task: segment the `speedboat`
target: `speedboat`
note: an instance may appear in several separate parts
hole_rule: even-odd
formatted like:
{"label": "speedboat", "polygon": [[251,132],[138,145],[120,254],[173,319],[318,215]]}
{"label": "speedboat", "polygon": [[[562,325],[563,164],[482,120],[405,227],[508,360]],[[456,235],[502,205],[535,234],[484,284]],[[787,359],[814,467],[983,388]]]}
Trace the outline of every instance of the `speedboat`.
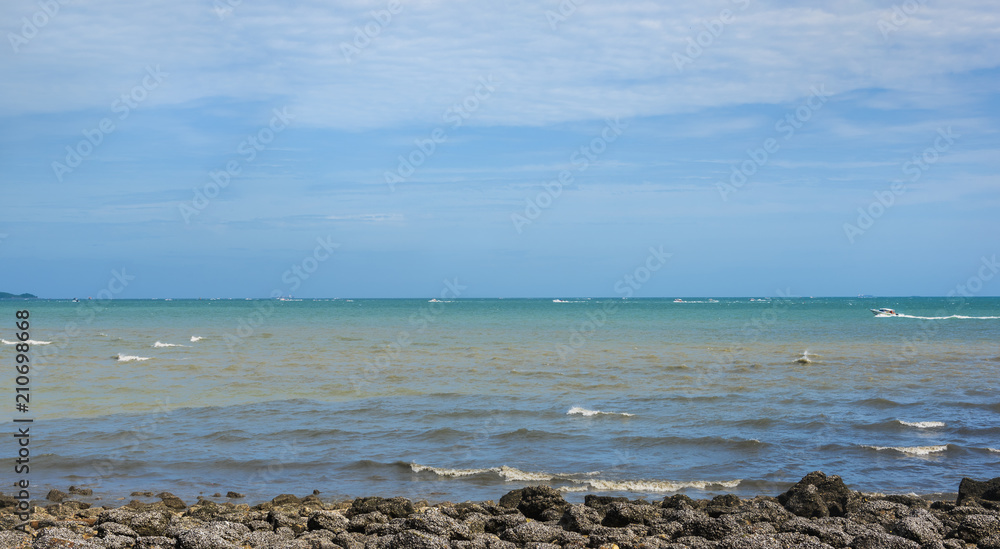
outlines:
{"label": "speedboat", "polygon": [[881,308],[877,309],[869,309],[877,316],[898,316],[895,310],[890,308]]}

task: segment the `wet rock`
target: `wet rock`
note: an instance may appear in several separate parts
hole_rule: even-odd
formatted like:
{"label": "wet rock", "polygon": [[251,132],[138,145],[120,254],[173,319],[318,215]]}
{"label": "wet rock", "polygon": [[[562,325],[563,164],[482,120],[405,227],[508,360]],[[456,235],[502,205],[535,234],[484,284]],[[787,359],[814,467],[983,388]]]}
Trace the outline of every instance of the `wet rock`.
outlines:
{"label": "wet rock", "polygon": [[93,495],[93,490],[88,488],[84,489],[85,488],[79,488],[75,486],[70,486],[68,489],[68,493],[72,495],[91,496]]}
{"label": "wet rock", "polygon": [[1000,476],[987,481],[979,481],[969,478],[963,478],[960,482],[956,504],[960,505],[966,504],[971,500],[980,499],[990,501],[1000,501]]}
{"label": "wet rock", "polygon": [[522,514],[507,514],[492,517],[486,521],[485,530],[488,533],[499,534],[508,529],[526,522],[527,520]]}
{"label": "wet rock", "polygon": [[291,494],[282,494],[277,496],[270,501],[274,506],[291,505],[298,504],[302,501],[299,498]]}
{"label": "wet rock", "polygon": [[61,502],[69,496],[65,493],[56,489],[51,489],[46,496],[46,500],[51,501],[57,503]]}
{"label": "wet rock", "polygon": [[415,507],[408,499],[400,497],[389,498],[373,497],[356,498],[348,512],[348,516],[371,513],[377,511],[391,518],[404,518],[415,512]]}
{"label": "wet rock", "polygon": [[558,520],[569,506],[569,504],[558,491],[548,486],[530,486],[525,488],[512,491],[501,498],[500,505],[518,509],[525,517],[536,520]]}
{"label": "wet rock", "polygon": [[778,501],[789,511],[797,515],[808,518],[834,516],[844,516],[849,502],[854,495],[845,485],[840,477],[835,475],[828,477],[820,471],[815,471],[807,475],[786,492],[778,496]]}
{"label": "wet rock", "polygon": [[603,511],[605,509],[612,503],[627,503],[629,502],[628,498],[624,497],[601,496],[597,495],[589,494],[585,496],[585,501],[584,505]]}
{"label": "wet rock", "polygon": [[245,497],[245,494],[240,493],[232,491],[228,491],[225,497],[231,499],[240,499]]}
{"label": "wet rock", "polygon": [[135,497],[154,497],[154,493],[151,491],[134,491],[130,493],[130,496]]}

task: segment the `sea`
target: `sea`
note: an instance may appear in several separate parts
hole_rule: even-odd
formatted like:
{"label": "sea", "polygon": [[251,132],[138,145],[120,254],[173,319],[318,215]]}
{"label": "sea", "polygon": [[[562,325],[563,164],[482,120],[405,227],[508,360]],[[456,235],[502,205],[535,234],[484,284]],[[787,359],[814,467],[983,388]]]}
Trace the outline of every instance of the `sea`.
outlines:
{"label": "sea", "polygon": [[[621,299],[617,298],[478,299],[0,300],[0,359],[6,364],[7,420],[30,419],[30,473],[9,476],[19,448],[15,436],[0,444],[6,478],[29,477],[34,498],[50,489],[91,488],[105,499],[129,498],[132,491],[168,491],[189,502],[235,491],[249,504],[287,493],[337,500],[374,495],[440,502],[497,500],[509,491],[529,485],[550,485],[575,502],[590,494],[659,499],[680,492],[692,497],[777,495],[811,471],[840,475],[853,490],[951,498],[963,477],[986,479],[1000,474],[1000,298],[816,298],[775,296],[756,298]],[[17,310],[29,310],[30,408],[14,408]],[[870,308],[895,308],[898,316],[874,316]]]}

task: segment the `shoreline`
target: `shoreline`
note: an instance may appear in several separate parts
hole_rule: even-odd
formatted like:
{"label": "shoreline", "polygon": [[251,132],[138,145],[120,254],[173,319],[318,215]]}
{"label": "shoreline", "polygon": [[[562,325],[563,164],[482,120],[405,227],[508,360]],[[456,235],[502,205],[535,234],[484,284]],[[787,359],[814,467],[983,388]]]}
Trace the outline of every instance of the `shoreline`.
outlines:
{"label": "shoreline", "polygon": [[[497,502],[432,503],[397,497],[362,497],[344,501],[324,502],[316,493],[301,498],[287,494],[253,505],[239,502],[241,494],[214,495],[191,504],[169,493],[135,492],[134,497],[158,500],[152,503],[135,500],[121,505],[101,500],[89,490],[52,491],[48,496],[61,501],[33,507],[26,521],[17,515],[19,500],[10,496],[0,496],[0,547],[47,547],[174,549],[248,548],[343,549],[449,548],[462,549],[518,548],[551,549],[562,547],[708,549],[771,547],[945,549],[978,547],[1000,549],[1000,478],[984,481],[962,479],[956,499],[931,501],[918,496],[866,494],[848,489],[841,478],[814,471],[779,495],[744,498],[729,494],[698,500],[679,494],[651,500],[588,494],[582,504],[567,502],[562,493],[548,486],[530,486],[505,493]],[[229,500],[222,503],[211,501],[219,496]]]}

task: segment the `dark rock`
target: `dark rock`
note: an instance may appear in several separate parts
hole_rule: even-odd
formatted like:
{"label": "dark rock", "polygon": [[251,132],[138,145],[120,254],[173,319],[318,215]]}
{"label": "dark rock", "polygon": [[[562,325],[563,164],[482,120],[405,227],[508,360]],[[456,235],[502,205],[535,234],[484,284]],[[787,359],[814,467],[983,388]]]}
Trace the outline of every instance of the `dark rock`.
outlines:
{"label": "dark rock", "polygon": [[337,533],[347,530],[350,522],[344,515],[337,511],[319,511],[312,514],[307,521],[307,527],[309,531],[322,530],[326,530]]}
{"label": "dark rock", "polygon": [[1000,535],[993,535],[988,537],[981,540],[977,545],[977,549],[1000,549]]}
{"label": "dark rock", "polygon": [[559,522],[559,526],[569,531],[575,532],[583,534],[588,534],[601,524],[603,518],[600,512],[596,509],[590,506],[576,504],[569,507],[564,513]]}
{"label": "dark rock", "polygon": [[632,524],[647,524],[656,519],[660,518],[660,509],[650,505],[637,505],[630,503],[617,502],[608,506],[602,525],[612,527],[623,527]]}
{"label": "dark rock", "polygon": [[51,489],[46,496],[46,500],[58,503],[62,501],[69,496],[65,493],[56,489]]}
{"label": "dark rock", "polygon": [[860,523],[873,524],[878,524],[887,528],[910,514],[910,509],[904,505],[885,500],[879,499],[866,502],[852,506],[854,508],[848,516],[850,520]]}
{"label": "dark rock", "polygon": [[845,486],[841,478],[835,475],[828,477],[823,472],[815,471],[807,475],[786,492],[777,497],[779,501],[788,511],[807,518],[832,516],[837,517],[845,515],[848,504],[854,493]]}
{"label": "dark rock", "polygon": [[499,536],[503,539],[521,545],[532,542],[550,543],[560,538],[563,533],[563,530],[538,522],[528,522],[506,530]]}
{"label": "dark rock", "polygon": [[245,494],[240,493],[232,491],[228,491],[226,495],[227,498],[232,499],[240,499],[245,497]]}
{"label": "dark rock", "polygon": [[154,497],[154,493],[151,491],[134,491],[132,492],[131,492],[130,496],[135,497]]}
{"label": "dark rock", "polygon": [[955,537],[971,543],[978,543],[992,536],[1000,536],[1000,517],[993,515],[977,514],[979,515],[970,515],[963,518],[955,532]]}
{"label": "dark rock", "polygon": [[148,537],[142,537],[138,538],[136,547],[139,549],[176,549],[176,541],[172,538],[160,536],[150,536]]}
{"label": "dark rock", "polygon": [[677,494],[665,498],[661,503],[661,507],[671,509],[695,508],[695,503],[691,498],[682,494]]}
{"label": "dark rock", "polygon": [[223,538],[219,535],[205,530],[196,529],[181,531],[177,537],[177,549],[241,549],[237,545]]}
{"label": "dark rock", "polygon": [[167,508],[177,510],[183,510],[187,508],[187,505],[179,498],[168,493],[164,493],[155,497],[159,497],[161,501]]}
{"label": "dark rock", "polygon": [[272,499],[271,503],[276,506],[295,504],[301,503],[301,500],[297,497],[291,494],[282,494]]}
{"label": "dark rock", "polygon": [[917,542],[893,535],[885,533],[871,533],[856,537],[850,546],[853,549],[921,549],[921,546]]}
{"label": "dark rock", "polygon": [[832,546],[823,542],[816,537],[800,533],[784,532],[774,536],[783,548],[810,549],[832,549]]}
{"label": "dark rock", "polygon": [[689,536],[685,536],[676,539],[675,541],[677,549],[715,549],[717,546],[717,542],[713,542],[699,537]]}
{"label": "dark rock", "polygon": [[289,528],[295,534],[299,534],[307,530],[307,526],[308,520],[298,515],[286,514],[278,510],[271,510],[267,516],[267,522],[271,524],[276,531],[280,528]]}
{"label": "dark rock", "polygon": [[1000,501],[1000,476],[987,481],[979,481],[969,478],[963,478],[960,483],[956,504],[961,505],[971,499],[981,499],[989,501]]}
{"label": "dark rock", "polygon": [[75,486],[69,486],[68,493],[72,495],[91,496],[93,495],[93,490],[88,488],[87,489],[79,488]]}
{"label": "dark rock", "polygon": [[758,534],[750,534],[748,535],[738,535],[725,538],[718,543],[717,549],[784,549],[776,537],[768,535]]}
{"label": "dark rock", "polygon": [[377,511],[391,518],[404,518],[415,512],[415,508],[412,503],[408,499],[400,497],[389,498],[373,497],[355,498],[347,515],[351,517],[355,515],[365,514]]}
{"label": "dark rock", "polygon": [[454,539],[471,540],[473,536],[468,527],[464,524],[442,513],[437,509],[431,508],[420,514],[414,514],[404,520],[405,528],[415,530],[422,531],[448,539]]}
{"label": "dark rock", "polygon": [[98,518],[97,523],[113,522],[127,526],[140,536],[163,536],[170,522],[169,512],[164,511],[148,511],[138,512],[125,508],[120,508],[102,512]]}
{"label": "dark rock", "polygon": [[941,522],[928,512],[924,511],[921,513],[915,513],[903,518],[889,526],[889,533],[915,541],[921,544],[925,544],[942,540],[944,527]]}
{"label": "dark rock", "polygon": [[499,534],[508,529],[524,523],[528,520],[520,513],[492,516],[486,521],[485,530],[488,533]]}
{"label": "dark rock", "polygon": [[585,505],[589,507],[601,510],[605,509],[608,506],[613,503],[628,503],[628,498],[624,497],[601,496],[592,494],[585,495]]}
{"label": "dark rock", "polygon": [[476,536],[473,540],[467,541],[453,541],[451,546],[455,549],[516,549],[516,545],[511,542],[502,540],[496,536],[491,534],[487,534]]}
{"label": "dark rock", "polygon": [[591,547],[611,546],[613,544],[623,547],[633,547],[637,545],[639,539],[646,536],[647,532],[638,532],[634,529],[630,527],[624,528],[614,528],[601,526],[592,531],[589,537]]}
{"label": "dark rock", "polygon": [[129,527],[125,525],[113,522],[107,522],[98,525],[98,532],[101,537],[105,537],[110,534],[121,536],[127,536],[133,538],[138,538],[139,534]]}
{"label": "dark rock", "polygon": [[447,539],[424,532],[413,530],[406,530],[390,538],[388,545],[389,549],[450,549],[450,545]]}
{"label": "dark rock", "polygon": [[60,548],[89,549],[103,549],[100,546],[67,528],[57,527],[43,528],[40,533],[31,546],[35,549],[53,549]]}
{"label": "dark rock", "polygon": [[[531,486],[510,492],[501,498],[500,505],[511,508],[517,508],[525,517],[536,520],[558,520],[569,505],[558,491],[548,486]],[[548,510],[553,510],[547,518],[546,514]]]}
{"label": "dark rock", "polygon": [[389,522],[389,518],[385,515],[377,511],[367,513],[354,515],[349,520],[348,531],[353,532],[364,533],[369,525],[375,523],[385,523]]}

